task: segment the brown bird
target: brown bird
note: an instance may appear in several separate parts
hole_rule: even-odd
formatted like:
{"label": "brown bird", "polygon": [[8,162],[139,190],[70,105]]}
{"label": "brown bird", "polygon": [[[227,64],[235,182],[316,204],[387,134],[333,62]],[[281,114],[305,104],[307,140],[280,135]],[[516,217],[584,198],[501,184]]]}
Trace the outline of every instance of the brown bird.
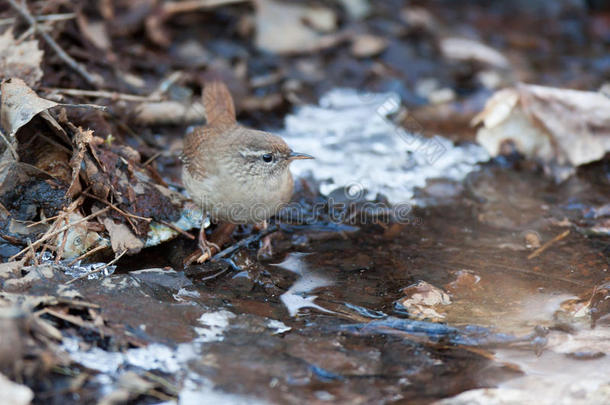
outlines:
{"label": "brown bird", "polygon": [[[250,129],[237,123],[233,99],[225,84],[219,81],[213,81],[205,86],[203,93],[203,102],[206,113],[207,124],[197,128],[185,136],[182,158],[184,163],[182,173],[183,184],[193,200],[202,206],[203,210],[209,214],[214,221],[228,225],[219,232],[226,239],[233,230],[236,224],[261,224],[266,228],[266,221],[290,201],[293,191],[293,179],[289,169],[289,164],[296,159],[312,159],[306,154],[293,152],[282,138],[267,132]],[[205,230],[202,225],[199,236],[199,245],[202,253],[197,262],[203,262],[212,256],[215,251],[219,251],[221,242],[215,243],[206,240]],[[264,243],[263,248],[270,248],[268,238]],[[186,260],[193,262],[193,257]]]}

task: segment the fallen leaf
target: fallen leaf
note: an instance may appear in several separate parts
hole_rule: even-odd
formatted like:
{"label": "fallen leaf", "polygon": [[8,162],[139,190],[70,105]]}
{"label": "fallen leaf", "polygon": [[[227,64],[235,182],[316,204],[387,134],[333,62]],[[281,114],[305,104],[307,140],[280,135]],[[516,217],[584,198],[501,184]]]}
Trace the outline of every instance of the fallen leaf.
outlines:
{"label": "fallen leaf", "polygon": [[128,226],[122,223],[116,223],[109,217],[103,219],[103,223],[110,236],[112,248],[115,253],[119,254],[126,250],[128,254],[137,254],[144,246],[144,242],[140,239],[130,230]]}
{"label": "fallen leaf", "polygon": [[410,317],[421,320],[426,319],[433,321],[439,321],[446,317],[444,314],[438,312],[435,307],[443,305],[447,305],[451,304],[451,300],[448,294],[442,290],[424,281],[420,281],[403,289],[402,291],[405,297],[399,300],[397,303],[409,312]]}
{"label": "fallen leaf", "polygon": [[277,2],[273,0],[256,0],[256,36],[255,40],[256,46],[265,51],[274,53],[283,54],[310,52],[334,46],[340,41],[341,36],[332,34],[324,35],[315,29],[307,25],[307,18],[311,21],[312,15],[316,15],[314,9],[297,4],[289,4]]}
{"label": "fallen leaf", "polygon": [[304,22],[319,32],[323,32],[327,33],[336,30],[337,26],[337,17],[333,10],[327,8],[321,7],[312,7],[308,8],[303,17]]}
{"label": "fallen leaf", "polygon": [[0,36],[0,80],[7,79],[13,77],[22,79],[29,86],[34,86],[39,82],[43,75],[43,73],[40,67],[43,55],[43,51],[39,49],[37,40],[22,41],[20,42],[15,39],[10,28]]}
{"label": "fallen leaf", "polygon": [[[62,259],[72,259],[77,257],[88,251],[95,246],[108,245],[108,240],[104,239],[96,232],[90,229],[86,221],[80,221],[84,218],[80,213],[74,212],[69,215],[68,220],[70,224],[76,224],[67,229],[66,243],[64,244]],[[64,232],[61,232],[55,240],[57,249],[63,244]]]}
{"label": "fallen leaf", "polygon": [[462,38],[455,38],[445,38],[440,41],[440,48],[443,55],[448,59],[467,61],[476,61],[503,69],[511,67],[509,61],[498,51],[493,48],[478,41]]}
{"label": "fallen leaf", "polygon": [[17,78],[13,78],[3,82],[0,88],[1,93],[0,106],[0,123],[10,138],[22,127],[30,121],[34,117],[41,112],[58,105],[58,103],[41,98],[21,79]]}
{"label": "fallen leaf", "polygon": [[385,38],[368,34],[354,36],[351,48],[352,55],[359,58],[364,58],[373,56],[377,55],[386,49],[388,44]]}
{"label": "fallen leaf", "polygon": [[90,21],[82,12],[78,12],[76,20],[78,25],[83,36],[93,44],[97,48],[101,50],[109,50],[111,47],[111,41],[107,30],[105,21]]}
{"label": "fallen leaf", "polygon": [[143,103],[137,106],[134,111],[134,118],[137,123],[144,125],[188,124],[202,122],[205,117],[205,110],[203,106],[200,102],[195,102],[191,104],[186,104],[175,101],[164,101],[160,102],[151,102]]}
{"label": "fallen leaf", "polygon": [[511,141],[518,151],[528,157],[537,159],[543,162],[547,168],[551,168],[557,179],[561,180],[565,177],[560,169],[554,169],[553,165],[574,167],[600,160],[610,149],[610,98],[598,92],[582,91],[523,84],[516,87],[504,89],[497,92],[489,99],[483,111],[472,120],[473,125],[483,124],[477,133],[477,141],[493,156],[501,154],[502,146]]}

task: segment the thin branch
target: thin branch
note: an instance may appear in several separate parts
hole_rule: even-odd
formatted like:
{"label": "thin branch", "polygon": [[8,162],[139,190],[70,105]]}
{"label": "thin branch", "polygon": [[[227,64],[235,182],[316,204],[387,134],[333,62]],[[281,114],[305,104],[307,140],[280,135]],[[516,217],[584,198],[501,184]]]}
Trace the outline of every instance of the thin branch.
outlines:
{"label": "thin branch", "polygon": [[539,248],[537,249],[528,256],[527,259],[530,260],[536,257],[546,250],[552,245],[568,236],[570,234],[570,230],[567,230],[552,239],[547,242]]}
{"label": "thin branch", "polygon": [[109,246],[104,245],[102,244],[84,253],[73,260],[67,265],[69,267],[82,260],[87,257],[88,257],[99,251],[109,247]]}
{"label": "thin branch", "polygon": [[162,97],[152,96],[144,96],[100,90],[84,90],[78,89],[56,88],[44,88],[44,90],[52,93],[56,93],[73,96],[79,96],[99,98],[106,98],[116,100],[147,102],[154,101],[161,101]]}
{"label": "thin branch", "polygon": [[[50,22],[67,20],[72,19],[76,17],[76,13],[66,13],[62,14],[54,14],[42,15],[34,17],[37,22]],[[5,18],[0,20],[0,26],[15,24],[16,18]]]}
{"label": "thin branch", "polygon": [[239,3],[249,1],[247,0],[186,0],[184,1],[177,1],[167,2],[163,4],[162,9],[164,13],[170,14],[182,13],[194,11],[200,9],[206,9],[228,4]]}
{"label": "thin branch", "polygon": [[149,222],[153,220],[152,218],[139,216],[128,212],[121,209],[112,203],[97,196],[85,191],[81,193],[86,196],[94,199],[100,202],[105,204],[116,211],[120,214],[126,217],[144,221]]}
{"label": "thin branch", "polygon": [[91,271],[83,275],[73,279],[66,282],[67,285],[82,279],[87,278],[91,275],[100,272],[104,270],[110,266],[116,263],[123,255],[127,253],[128,249],[125,249],[111,261],[101,267]]}
{"label": "thin branch", "polygon": [[220,252],[213,256],[211,260],[214,261],[229,255],[247,245],[260,239],[269,234],[276,232],[278,229],[277,225],[273,225],[255,234],[243,239]]}
{"label": "thin branch", "polygon": [[192,240],[196,240],[196,237],[190,233],[181,229],[175,225],[169,222],[162,220],[156,220],[156,222],[158,222],[163,225],[168,227],[175,231]]}
{"label": "thin branch", "polygon": [[16,0],[8,0],[9,4],[24,18],[43,39],[57,54],[63,61],[79,74],[91,85],[95,87],[99,87],[103,84],[101,78],[94,76],[86,70],[84,66],[77,62],[61,48],[59,44],[48,34],[43,30],[38,27],[36,20],[29,12],[26,8],[19,5]]}
{"label": "thin branch", "polygon": [[[38,248],[42,243],[46,241],[52,237],[57,235],[64,231],[68,230],[70,227],[86,221],[108,211],[111,207],[106,207],[96,212],[60,228],[52,232],[46,234],[32,244],[32,248]],[[22,250],[8,259],[12,261],[30,249],[30,246]]]}

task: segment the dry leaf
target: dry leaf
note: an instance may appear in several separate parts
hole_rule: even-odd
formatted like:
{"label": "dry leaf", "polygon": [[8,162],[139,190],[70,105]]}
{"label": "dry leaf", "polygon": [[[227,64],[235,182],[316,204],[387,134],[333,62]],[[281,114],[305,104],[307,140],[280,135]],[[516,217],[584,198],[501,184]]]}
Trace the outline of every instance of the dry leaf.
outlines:
{"label": "dry leaf", "polygon": [[203,106],[200,102],[195,102],[191,104],[186,104],[175,101],[164,101],[160,102],[149,102],[138,105],[135,109],[135,121],[140,124],[145,125],[178,124],[188,124],[202,122],[205,117],[205,110]]}
{"label": "dry leaf", "polygon": [[489,99],[483,111],[473,119],[473,125],[484,124],[477,132],[477,141],[493,156],[500,154],[502,145],[509,141],[513,143],[519,152],[531,158],[536,158],[547,164],[555,164],[575,167],[601,159],[610,149],[610,99],[601,93],[521,84],[514,88],[503,89],[497,92]]}
{"label": "dry leaf", "polygon": [[506,68],[510,67],[509,61],[499,52],[493,48],[480,42],[473,40],[461,38],[446,38],[441,40],[440,45],[441,51],[446,58],[457,60],[476,61],[500,68]]}
{"label": "dry leaf", "polygon": [[449,295],[442,290],[424,281],[419,282],[403,289],[402,291],[405,297],[399,300],[399,304],[407,310],[410,316],[416,319],[428,319],[434,321],[439,321],[446,317],[444,314],[437,312],[435,307],[443,305],[449,305],[451,302]]}
{"label": "dry leaf", "polygon": [[93,44],[98,49],[106,51],[110,49],[112,44],[107,30],[105,21],[90,21],[82,12],[78,12],[76,20],[78,25],[83,36]]}
{"label": "dry leaf", "polygon": [[351,48],[351,52],[355,57],[362,58],[374,56],[380,53],[386,49],[388,45],[387,41],[385,38],[368,34],[361,35],[354,36]]}
{"label": "dry leaf", "polygon": [[[63,248],[62,259],[72,259],[77,257],[88,251],[94,247],[104,245],[108,246],[108,240],[104,239],[96,232],[89,229],[88,223],[82,221],[83,217],[79,212],[71,212],[68,218],[69,223],[74,224],[67,231],[66,242]],[[64,232],[61,232],[55,240],[57,249],[63,244]]]}
{"label": "dry leaf", "polygon": [[113,251],[118,254],[126,250],[128,254],[137,254],[144,246],[144,242],[137,237],[129,228],[128,226],[122,223],[116,223],[110,218],[103,218],[103,223],[110,236]]}
{"label": "dry leaf", "polygon": [[[279,3],[273,0],[256,0],[256,45],[263,50],[274,53],[283,54],[309,52],[326,48],[333,46],[339,42],[341,36],[335,35],[323,35],[306,24],[307,20],[318,17],[324,14],[324,19],[328,19],[327,14],[315,9],[296,4]],[[318,20],[323,27],[328,28],[328,24]]]}
{"label": "dry leaf", "polygon": [[42,77],[43,73],[40,67],[43,55],[43,51],[38,48],[38,41],[34,40],[17,42],[14,37],[11,28],[0,36],[0,80],[7,79],[13,77],[19,78],[25,81],[28,86],[35,86]]}
{"label": "dry leaf", "polygon": [[58,105],[58,104],[52,101],[41,98],[22,80],[18,78],[12,78],[2,83],[1,88],[0,122],[10,139],[17,131],[31,120],[35,116],[41,112]]}

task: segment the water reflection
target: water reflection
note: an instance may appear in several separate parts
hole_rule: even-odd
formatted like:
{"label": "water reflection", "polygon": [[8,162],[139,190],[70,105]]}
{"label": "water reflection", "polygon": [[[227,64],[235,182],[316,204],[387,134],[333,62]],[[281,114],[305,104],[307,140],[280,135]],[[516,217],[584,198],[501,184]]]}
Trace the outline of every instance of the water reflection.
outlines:
{"label": "water reflection", "polygon": [[285,306],[291,316],[296,316],[301,308],[313,308],[326,313],[335,313],[332,311],[324,308],[314,303],[318,295],[308,295],[317,288],[333,285],[333,281],[326,275],[319,271],[313,271],[303,259],[306,254],[302,253],[293,253],[288,255],[286,260],[276,265],[300,276],[291,287],[284,293],[280,297],[281,301]]}

